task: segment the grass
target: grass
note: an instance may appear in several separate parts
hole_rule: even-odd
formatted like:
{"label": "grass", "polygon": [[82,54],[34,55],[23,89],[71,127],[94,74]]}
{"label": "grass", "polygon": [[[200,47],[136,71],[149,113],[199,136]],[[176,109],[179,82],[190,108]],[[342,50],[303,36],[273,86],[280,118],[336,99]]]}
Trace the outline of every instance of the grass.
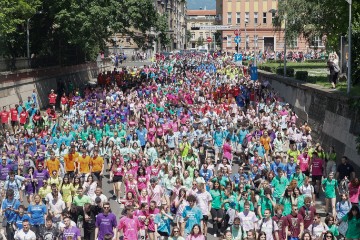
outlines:
{"label": "grass", "polygon": [[[301,69],[308,68],[306,69],[317,68],[326,68],[326,63],[324,62],[318,62],[314,63],[302,62],[301,63],[295,62],[287,62],[287,67],[290,67],[296,69]],[[267,66],[273,68],[282,67],[284,66],[283,63],[262,63],[257,65],[262,66]]]}
{"label": "grass", "polygon": [[[328,80],[328,77],[326,76],[309,76],[307,82],[322,86],[326,88],[331,88],[331,84]],[[337,85],[336,86],[336,90],[340,91],[342,93],[347,94],[347,82],[345,81],[339,81]],[[360,96],[360,85],[354,85],[356,86],[352,86],[350,90],[350,96],[356,97],[354,96]]]}

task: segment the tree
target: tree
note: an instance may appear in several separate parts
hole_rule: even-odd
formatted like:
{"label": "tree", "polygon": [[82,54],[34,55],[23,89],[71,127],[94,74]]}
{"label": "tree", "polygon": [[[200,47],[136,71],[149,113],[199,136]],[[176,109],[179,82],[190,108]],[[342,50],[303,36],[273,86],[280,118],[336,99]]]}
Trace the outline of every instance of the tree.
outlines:
{"label": "tree", "polygon": [[[284,22],[286,18],[286,30],[287,40],[290,40],[295,37],[302,36],[307,40],[310,45],[313,45],[315,37],[325,37],[326,41],[326,46],[328,50],[332,50],[339,51],[340,46],[339,42],[340,36],[348,36],[348,23],[349,15],[348,8],[349,6],[346,0],[340,0],[335,2],[332,0],[323,0],[319,1],[307,0],[283,0],[278,2],[278,10],[277,15],[274,20],[275,30],[278,31],[282,31],[284,26]],[[359,76],[360,76],[359,58],[360,54],[360,42],[355,40],[359,38],[359,25],[360,19],[359,15],[360,9],[360,1],[353,1],[353,22],[352,20],[353,34],[352,62],[353,70],[352,74],[354,82],[360,82]]]}
{"label": "tree", "polygon": [[204,40],[203,37],[199,37],[196,44],[198,47],[201,46],[205,45],[204,44]]}

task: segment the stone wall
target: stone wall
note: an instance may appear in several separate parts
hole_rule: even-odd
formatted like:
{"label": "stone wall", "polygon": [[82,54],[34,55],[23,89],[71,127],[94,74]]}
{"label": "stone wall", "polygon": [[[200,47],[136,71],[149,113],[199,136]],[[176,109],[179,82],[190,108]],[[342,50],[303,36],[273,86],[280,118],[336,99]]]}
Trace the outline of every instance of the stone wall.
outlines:
{"label": "stone wall", "polygon": [[0,73],[0,107],[2,110],[2,106],[13,106],[21,100],[25,102],[32,93],[34,89],[38,95],[40,108],[46,108],[48,104],[48,95],[51,89],[53,89],[60,95],[63,88],[72,83],[75,88],[80,87],[97,77],[99,69],[95,63],[88,63],[79,65],[63,67],[56,67],[40,69],[18,71],[11,73]]}
{"label": "stone wall", "polygon": [[293,107],[301,122],[307,121],[312,129],[312,136],[315,141],[320,143],[323,147],[327,151],[330,146],[334,146],[338,157],[338,162],[344,154],[356,165],[358,170],[360,167],[360,157],[357,153],[355,139],[360,133],[360,114],[351,109],[349,105],[349,98],[334,90],[329,89],[313,84],[303,82],[290,78],[284,78],[275,74],[262,71],[259,71],[259,80],[265,81],[269,81],[272,87],[279,92],[281,97]]}

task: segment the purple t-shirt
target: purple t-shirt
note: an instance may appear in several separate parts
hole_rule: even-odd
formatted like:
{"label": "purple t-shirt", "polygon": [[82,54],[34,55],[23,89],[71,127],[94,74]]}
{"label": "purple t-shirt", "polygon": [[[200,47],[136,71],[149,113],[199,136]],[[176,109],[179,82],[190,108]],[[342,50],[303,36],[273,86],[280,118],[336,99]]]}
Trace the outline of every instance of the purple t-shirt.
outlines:
{"label": "purple t-shirt", "polygon": [[82,236],[81,235],[80,231],[77,227],[73,226],[68,227],[70,228],[64,228],[62,240],[67,240],[69,236],[70,237],[74,240],[79,239],[77,238]]}
{"label": "purple t-shirt", "polygon": [[36,185],[36,189],[39,190],[39,188],[43,186],[43,180],[46,180],[51,177],[50,176],[47,170],[43,170],[41,171],[35,170],[33,176],[33,178],[38,180],[37,184]]}
{"label": "purple t-shirt", "polygon": [[99,228],[98,236],[98,240],[103,240],[105,235],[107,234],[111,234],[113,237],[114,232],[113,231],[113,227],[114,229],[117,225],[117,223],[116,216],[112,213],[110,213],[106,215],[103,213],[97,214],[95,226]]}
{"label": "purple t-shirt", "polygon": [[11,166],[7,164],[8,165],[2,166],[4,165],[0,164],[0,181],[5,181],[11,170]]}

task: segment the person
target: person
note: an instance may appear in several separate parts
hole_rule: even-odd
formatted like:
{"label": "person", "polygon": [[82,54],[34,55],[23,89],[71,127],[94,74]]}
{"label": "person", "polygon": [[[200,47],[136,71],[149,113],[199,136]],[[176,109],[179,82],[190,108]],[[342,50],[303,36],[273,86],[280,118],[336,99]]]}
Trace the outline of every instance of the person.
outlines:
{"label": "person", "polygon": [[20,205],[18,209],[18,212],[15,221],[13,225],[13,228],[17,231],[22,229],[23,227],[22,223],[23,223],[24,220],[26,220],[30,221],[30,218],[28,214],[25,214],[25,209],[24,205]]}
{"label": "person", "polygon": [[258,220],[255,214],[255,212],[251,211],[250,210],[250,204],[248,201],[244,203],[244,211],[239,213],[239,218],[240,218],[243,230],[247,232],[252,229],[257,229]]}
{"label": "person", "polygon": [[12,225],[15,223],[16,219],[16,214],[20,205],[20,201],[14,198],[14,190],[10,189],[6,191],[6,196],[4,200],[2,201],[1,210],[1,214],[4,214],[4,220],[6,224],[6,235],[8,240],[14,240],[14,229]]}
{"label": "person", "polygon": [[173,227],[170,237],[169,236],[168,240],[185,240],[180,234],[180,230],[179,228],[175,226],[176,227]]}
{"label": "person", "polygon": [[350,210],[352,206],[351,202],[349,200],[348,194],[344,193],[340,195],[341,199],[340,201],[336,203],[336,215],[332,215],[336,218],[337,217],[339,219],[343,218]]}
{"label": "person", "polygon": [[[127,206],[125,209],[126,216],[122,217],[119,222],[117,229],[118,230],[118,234],[123,233],[123,239],[126,240],[138,239],[138,233],[141,227],[141,225],[138,219],[139,218],[134,218],[134,210],[132,206]],[[116,239],[119,239],[119,236],[117,236]]]}
{"label": "person", "polygon": [[30,229],[30,222],[27,220],[23,220],[23,224],[22,222],[23,228],[15,233],[14,238],[16,240],[35,240],[37,239],[35,233],[31,230]]}
{"label": "person", "polygon": [[334,174],[332,173],[330,173],[327,178],[322,181],[322,189],[325,194],[325,211],[327,212],[330,204],[332,215],[335,216],[336,214],[335,203],[336,205],[336,194],[335,190],[337,190],[338,193],[339,191],[338,187],[338,183],[334,178]]}
{"label": "person", "polygon": [[336,172],[336,166],[337,154],[336,154],[334,146],[331,146],[329,149],[329,151],[325,153],[325,158],[327,162],[326,163],[326,167],[325,174],[327,175],[331,172]]}
{"label": "person", "polygon": [[47,212],[47,208],[45,204],[40,200],[42,200],[40,196],[38,194],[34,196],[34,202],[28,206],[27,212],[31,218],[31,220],[30,221],[32,230],[36,233],[36,236],[38,236],[40,227],[44,225]]}
{"label": "person", "polygon": [[171,228],[170,224],[173,219],[170,212],[168,212],[168,206],[166,203],[161,206],[160,213],[158,213],[155,217],[154,222],[156,225],[157,234],[161,236],[162,237],[167,238],[170,236]]}
{"label": "person", "polygon": [[82,187],[80,187],[82,186],[78,187],[77,191],[77,195],[73,198],[73,204],[76,206],[84,206],[84,204],[89,203],[91,203],[91,199],[88,195],[84,195],[84,191]]}
{"label": "person", "polygon": [[317,240],[322,240],[324,236],[325,233],[329,230],[328,226],[321,221],[321,219],[320,214],[316,214],[314,218],[314,220],[312,224],[306,229],[311,233],[312,239]]}
{"label": "person", "polygon": [[221,229],[221,225],[223,220],[223,215],[224,215],[222,207],[221,209],[222,201],[222,197],[223,193],[220,188],[220,184],[217,180],[213,185],[213,189],[210,190],[210,194],[212,198],[211,205],[211,216],[213,223],[214,238],[215,236],[216,238],[219,233],[219,229]]}
{"label": "person", "polygon": [[271,210],[269,209],[265,209],[264,216],[265,217],[261,219],[258,224],[258,230],[260,236],[263,231],[266,235],[266,240],[275,240],[273,239],[279,240],[278,230],[279,230],[277,223],[271,218]]}
{"label": "person", "polygon": [[202,226],[203,215],[201,209],[197,206],[196,205],[196,197],[192,195],[190,195],[187,197],[187,201],[189,204],[189,206],[186,206],[183,212],[182,217],[183,217],[186,224],[185,225],[185,234],[188,235],[193,230],[193,226],[197,225],[199,228],[201,224]]}
{"label": "person", "polygon": [[186,240],[205,240],[205,236],[202,234],[200,225],[198,224],[194,224],[192,228],[190,233],[189,234],[186,238]]}
{"label": "person", "polygon": [[310,232],[306,231],[305,230],[301,237],[301,240],[312,240],[312,238]]}
{"label": "person", "polygon": [[207,227],[209,216],[211,215],[210,210],[211,212],[212,197],[210,193],[205,189],[205,183],[198,183],[198,191],[196,194],[197,201],[198,205],[197,206],[201,209],[203,217],[202,220],[202,231],[206,237],[207,234]]}
{"label": "person", "polygon": [[327,63],[328,68],[330,72],[330,76],[329,80],[332,86],[332,89],[334,89],[336,88],[336,84],[337,82],[338,76],[340,69],[335,59],[334,55],[330,54],[329,57],[329,59]]}
{"label": "person", "polygon": [[321,181],[324,174],[325,164],[325,162],[319,157],[317,152],[314,152],[311,159],[310,164],[310,168],[312,175],[312,181],[315,186],[314,190],[317,197],[318,198],[319,198],[320,188]]}
{"label": "person", "polygon": [[102,187],[102,178],[104,170],[104,161],[103,157],[99,156],[98,153],[100,153],[96,149],[93,151],[93,155],[91,159],[90,160],[90,172],[94,174],[97,179],[97,180],[99,187]]}
{"label": "person", "polygon": [[347,179],[352,180],[355,176],[355,172],[353,166],[348,162],[348,158],[345,156],[344,155],[341,159],[341,163],[337,166],[337,170],[335,178],[340,182],[342,180],[346,177]]}
{"label": "person", "polygon": [[302,235],[304,231],[304,223],[302,215],[298,214],[298,209],[297,205],[292,205],[292,212],[288,215],[286,216],[285,227],[285,234],[286,238],[284,239],[299,239]]}
{"label": "person", "polygon": [[335,222],[335,218],[332,216],[330,215],[325,218],[325,223],[328,227],[330,229],[327,231],[330,231],[336,239],[339,235],[339,232],[337,224]]}
{"label": "person", "polygon": [[272,220],[276,222],[278,227],[278,239],[283,240],[285,239],[285,226],[286,216],[283,216],[283,211],[284,207],[281,205],[276,205],[275,210],[275,214],[272,218]]}
{"label": "person", "polygon": [[359,239],[360,237],[360,233],[359,229],[360,223],[360,211],[358,207],[356,206],[352,206],[352,207],[350,210],[343,218],[339,219],[338,224],[341,224],[341,222],[346,222],[348,223],[348,227],[345,234],[346,239],[350,239],[352,240]]}
{"label": "person", "polygon": [[358,178],[353,178],[355,179],[351,180],[348,186],[349,194],[349,199],[352,205],[358,205],[359,201],[360,191],[360,182]]}
{"label": "person", "polygon": [[113,237],[117,236],[117,222],[115,214],[111,213],[110,204],[111,203],[105,202],[103,205],[103,213],[99,213],[96,217],[96,220],[95,224],[96,226],[94,235],[96,239],[100,240],[104,240],[105,235],[109,235]]}
{"label": "person", "polygon": [[39,232],[39,239],[42,240],[55,240],[59,239],[60,235],[60,233],[58,227],[53,225],[52,217],[47,215],[45,225],[40,227]]}
{"label": "person", "polygon": [[307,196],[304,200],[304,206],[302,206],[299,210],[299,216],[300,214],[303,218],[304,224],[304,229],[306,229],[313,223],[315,215],[317,214],[316,209],[313,205],[312,207],[311,197]]}
{"label": "person", "polygon": [[71,239],[74,240],[81,240],[81,234],[79,229],[71,224],[72,222],[69,216],[67,215],[65,215],[63,219],[64,225],[65,225],[62,229],[62,238],[60,239],[65,240]]}

